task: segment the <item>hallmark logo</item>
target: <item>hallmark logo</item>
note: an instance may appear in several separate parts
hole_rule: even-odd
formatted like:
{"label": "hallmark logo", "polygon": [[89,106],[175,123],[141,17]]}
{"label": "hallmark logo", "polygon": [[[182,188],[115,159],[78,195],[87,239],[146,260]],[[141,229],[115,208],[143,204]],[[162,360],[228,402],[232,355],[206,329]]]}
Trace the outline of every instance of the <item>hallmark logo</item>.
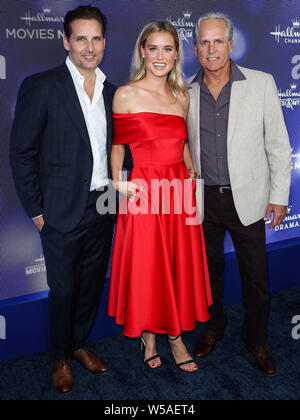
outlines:
{"label": "hallmark logo", "polygon": [[[31,40],[34,39],[45,40],[60,39],[63,37],[64,33],[62,29],[53,28],[49,28],[49,25],[46,27],[41,27],[41,24],[46,24],[51,24],[56,27],[58,22],[60,27],[64,20],[64,18],[60,16],[51,16],[51,8],[47,7],[44,7],[41,12],[33,16],[29,10],[24,15],[19,18],[21,21],[25,22],[26,26],[19,28],[6,28],[6,39],[17,39],[22,40],[27,39]],[[39,24],[38,28],[34,28],[34,24]]]}
{"label": "hallmark logo", "polygon": [[6,60],[4,56],[0,55],[0,79],[6,79]]}
{"label": "hallmark logo", "polygon": [[294,110],[294,107],[300,105],[300,91],[297,91],[297,86],[296,82],[292,82],[289,88],[283,91],[279,88],[278,93],[279,97],[281,106],[286,108],[289,109]]}
{"label": "hallmark logo", "polygon": [[274,36],[277,43],[281,43],[280,42],[282,38],[286,44],[291,43],[300,43],[300,20],[297,18],[291,20],[292,22],[292,26],[286,27],[283,31],[280,25],[280,24],[275,27],[275,31],[274,32],[270,32],[270,34]]}
{"label": "hallmark logo", "polygon": [[6,321],[5,317],[0,315],[0,340],[6,340]]}
{"label": "hallmark logo", "polygon": [[297,88],[297,84],[294,82],[293,81],[290,85],[292,91],[295,91]]}
{"label": "hallmark logo", "polygon": [[293,66],[291,72],[292,80],[290,84],[289,88],[285,89],[286,90],[279,89],[278,92],[279,97],[281,106],[294,111],[294,107],[300,105],[300,90],[298,89],[298,85],[296,81],[300,78],[300,55],[294,55],[291,60],[291,64],[295,66]]}
{"label": "hallmark logo", "polygon": [[190,19],[192,14],[191,12],[187,10],[187,11],[183,13],[185,19]]}
{"label": "hallmark logo", "polygon": [[26,22],[26,24],[30,27],[33,22],[63,22],[65,18],[56,16],[55,17],[51,16],[46,16],[51,13],[51,9],[47,7],[46,7],[42,9],[42,13],[38,13],[37,15],[32,16],[30,12],[31,11],[27,11],[24,17],[23,15],[20,19]]}
{"label": "hallmark logo", "polygon": [[296,19],[292,19],[293,27],[299,29],[300,27],[300,21],[297,17]]}
{"label": "hallmark logo", "polygon": [[191,11],[188,10],[183,12],[182,16],[177,19],[175,17],[175,19],[169,16],[166,20],[168,21],[175,26],[182,41],[185,40],[183,41],[189,42],[189,39],[193,39],[193,31],[195,24],[191,21],[190,20],[192,15]]}
{"label": "hallmark logo", "polygon": [[38,274],[46,272],[46,268],[44,258],[41,254],[40,258],[35,260],[36,264],[37,262],[38,264],[31,266],[26,267],[25,272],[26,275],[31,275]]}

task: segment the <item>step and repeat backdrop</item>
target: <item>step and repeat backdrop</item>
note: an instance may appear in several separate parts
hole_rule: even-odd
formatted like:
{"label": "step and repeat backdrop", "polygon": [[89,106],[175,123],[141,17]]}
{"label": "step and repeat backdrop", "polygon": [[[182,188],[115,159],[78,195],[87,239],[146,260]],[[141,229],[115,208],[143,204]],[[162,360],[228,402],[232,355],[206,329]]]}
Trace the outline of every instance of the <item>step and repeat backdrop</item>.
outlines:
{"label": "step and repeat backdrop", "polygon": [[[67,57],[62,45],[63,30],[63,19],[66,11],[82,4],[91,4],[100,8],[108,18],[107,40],[105,56],[101,66],[108,79],[117,86],[127,83],[132,55],[136,39],[142,27],[151,20],[168,20],[175,25],[182,39],[184,50],[184,63],[183,70],[186,78],[199,71],[199,65],[193,53],[193,29],[200,15],[208,11],[222,11],[230,16],[235,26],[233,59],[240,65],[270,73],[274,75],[292,146],[292,183],[290,203],[287,217],[280,227],[270,231],[266,222],[267,243],[280,241],[300,236],[300,190],[299,186],[300,168],[300,0],[33,0],[0,0],[0,121],[1,125],[0,164],[0,300],[47,290],[45,266],[38,233],[33,224],[25,214],[19,203],[15,192],[8,161],[8,150],[11,127],[18,89],[23,79],[28,75],[60,65]],[[233,250],[231,240],[227,236],[225,245],[227,253]]]}

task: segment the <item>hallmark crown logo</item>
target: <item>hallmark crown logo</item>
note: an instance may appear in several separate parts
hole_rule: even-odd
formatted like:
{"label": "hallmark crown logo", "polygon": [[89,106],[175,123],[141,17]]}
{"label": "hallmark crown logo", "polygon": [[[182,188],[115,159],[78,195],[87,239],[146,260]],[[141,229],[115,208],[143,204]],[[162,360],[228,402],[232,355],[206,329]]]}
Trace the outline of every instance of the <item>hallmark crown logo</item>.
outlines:
{"label": "hallmark crown logo", "polygon": [[296,106],[300,106],[300,91],[297,90],[297,83],[294,81],[292,81],[289,86],[289,88],[285,90],[279,89],[278,92],[279,97],[281,106],[286,108],[289,109],[294,110]]}
{"label": "hallmark crown logo", "polygon": [[176,28],[181,39],[183,41],[189,42],[189,40],[193,38],[193,32],[194,24],[192,20],[191,22],[192,12],[188,10],[185,11],[183,11],[181,17],[177,18],[174,18],[170,16],[165,20],[169,21]]}
{"label": "hallmark crown logo", "polygon": [[292,19],[293,27],[299,29],[300,27],[300,21],[297,17],[296,19]]}
{"label": "hallmark crown logo", "polygon": [[190,19],[192,14],[191,12],[187,10],[187,11],[183,13],[183,14],[186,19]]}
{"label": "hallmark crown logo", "polygon": [[31,15],[30,9],[29,11],[28,9],[24,16],[20,17],[20,19],[26,22],[26,25],[30,26],[34,23],[42,23],[49,22],[51,23],[56,22],[56,23],[65,21],[63,20],[65,19],[61,16],[50,16],[52,9],[46,6],[41,9],[43,11],[40,13],[35,14],[37,15]]}
{"label": "hallmark crown logo", "polygon": [[285,44],[296,43],[300,43],[300,20],[297,18],[293,19],[291,19],[292,25],[287,27],[283,30],[280,24],[275,27],[275,31],[269,33],[274,36],[277,43],[281,43],[280,42],[282,38]]}

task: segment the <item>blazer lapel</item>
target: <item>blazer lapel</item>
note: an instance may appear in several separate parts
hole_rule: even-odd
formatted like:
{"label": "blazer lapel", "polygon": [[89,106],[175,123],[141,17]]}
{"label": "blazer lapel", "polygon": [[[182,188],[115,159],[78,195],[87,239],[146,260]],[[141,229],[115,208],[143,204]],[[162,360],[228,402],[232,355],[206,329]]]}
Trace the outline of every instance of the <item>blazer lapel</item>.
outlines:
{"label": "blazer lapel", "polygon": [[59,94],[61,98],[61,102],[66,112],[69,116],[78,130],[82,138],[90,149],[90,141],[88,132],[84,117],[79,100],[71,75],[66,65],[67,64],[63,64],[60,69],[61,70],[58,77],[59,84],[58,85]]}
{"label": "blazer lapel", "polygon": [[107,124],[107,139],[106,143],[107,153],[110,153],[111,146],[112,140],[112,97],[108,83],[105,80],[103,90],[103,96],[105,108]]}
{"label": "blazer lapel", "polygon": [[233,82],[231,89],[230,103],[228,121],[228,127],[227,138],[228,150],[233,140],[236,130],[239,119],[239,115],[240,111],[243,107],[243,103],[245,98],[247,85],[247,80],[237,81]]}
{"label": "blazer lapel", "polygon": [[200,171],[200,87],[198,83],[193,83],[189,91],[190,95],[190,104],[188,118],[188,129],[191,134],[189,134],[189,139],[192,143],[190,146],[193,148],[195,159],[194,163],[197,167],[198,171]]}

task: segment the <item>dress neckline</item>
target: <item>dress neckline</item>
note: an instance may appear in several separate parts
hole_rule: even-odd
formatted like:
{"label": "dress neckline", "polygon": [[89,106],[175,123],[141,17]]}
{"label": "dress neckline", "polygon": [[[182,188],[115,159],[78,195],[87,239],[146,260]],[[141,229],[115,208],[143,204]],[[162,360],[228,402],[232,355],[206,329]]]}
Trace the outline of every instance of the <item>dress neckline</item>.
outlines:
{"label": "dress neckline", "polygon": [[144,111],[145,112],[128,113],[117,113],[113,112],[113,115],[120,116],[133,116],[141,114],[150,114],[164,116],[169,116],[176,117],[180,118],[184,120],[184,117],[181,116],[176,114],[168,114],[152,112]]}

